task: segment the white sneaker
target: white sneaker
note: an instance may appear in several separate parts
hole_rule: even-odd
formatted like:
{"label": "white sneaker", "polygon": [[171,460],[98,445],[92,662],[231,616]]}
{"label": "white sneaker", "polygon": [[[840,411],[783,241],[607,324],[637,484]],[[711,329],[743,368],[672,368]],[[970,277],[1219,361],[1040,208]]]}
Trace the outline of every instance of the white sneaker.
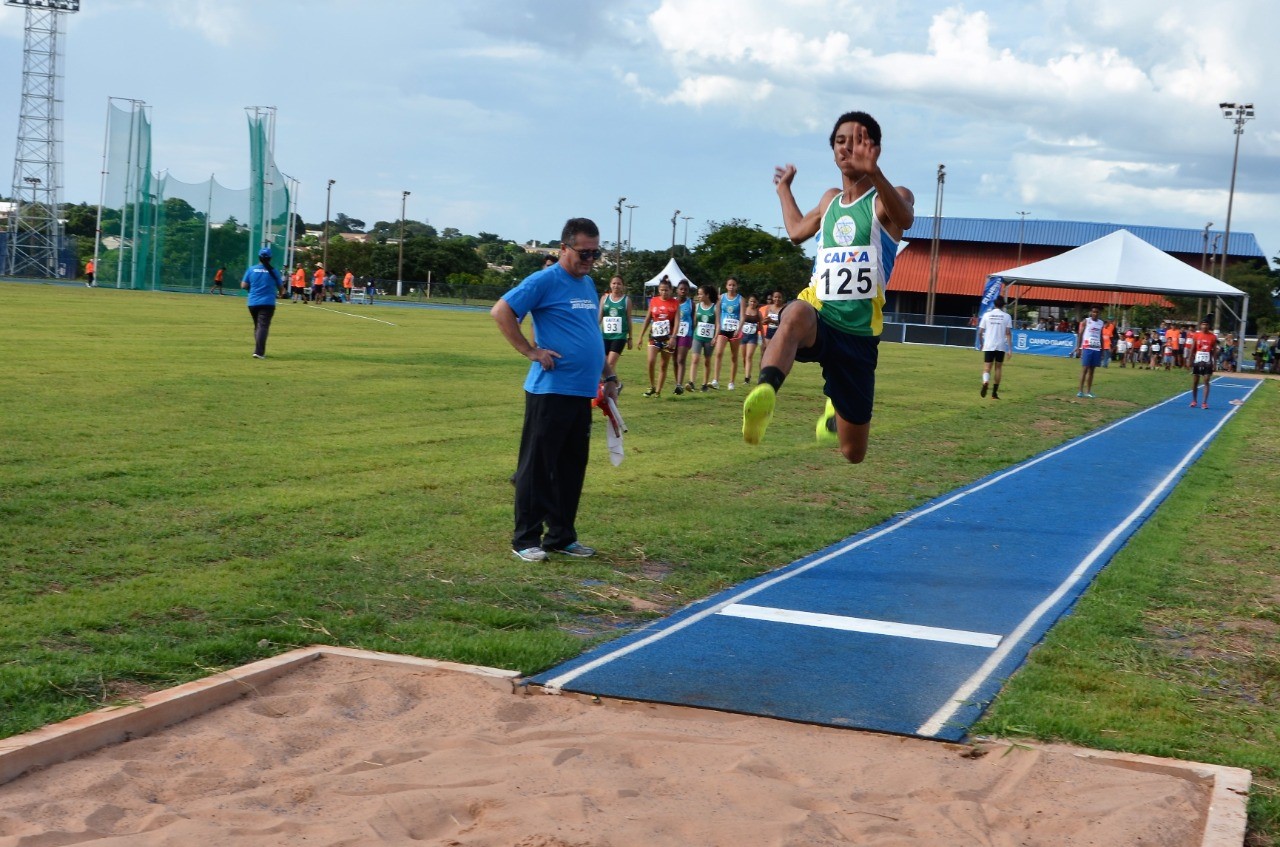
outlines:
{"label": "white sneaker", "polygon": [[719,387],[718,381],[717,379],[713,379],[710,384],[713,390],[714,389],[718,389]]}
{"label": "white sneaker", "polygon": [[731,391],[735,390],[735,383],[731,382],[730,382],[727,387],[728,390]]}
{"label": "white sneaker", "polygon": [[535,546],[519,550],[513,549],[512,551],[515,557],[527,562],[535,562],[542,561],[547,559],[547,554],[543,548]]}

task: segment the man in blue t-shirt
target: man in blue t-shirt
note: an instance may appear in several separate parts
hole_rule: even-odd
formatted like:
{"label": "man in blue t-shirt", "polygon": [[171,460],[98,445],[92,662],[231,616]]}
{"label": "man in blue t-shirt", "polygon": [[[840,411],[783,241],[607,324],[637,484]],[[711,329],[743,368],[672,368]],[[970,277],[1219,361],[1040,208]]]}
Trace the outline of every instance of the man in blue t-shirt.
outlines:
{"label": "man in blue t-shirt", "polygon": [[[598,293],[589,274],[600,255],[598,227],[589,219],[574,218],[565,223],[559,261],[529,276],[497,302],[490,311],[500,331],[514,349],[532,362],[524,386],[527,400],[515,484],[515,528],[512,544],[514,556],[528,562],[546,560],[548,550],[576,557],[591,557],[595,550],[577,541],[575,521],[587,464],[593,400],[602,386],[605,398],[617,399],[617,375],[607,366],[598,326]],[[520,327],[526,315],[533,316],[534,342],[528,340]]]}
{"label": "man in blue t-shirt", "polygon": [[263,247],[259,253],[259,264],[247,270],[242,280],[241,287],[248,291],[248,306],[254,326],[255,348],[253,357],[257,359],[265,358],[266,343],[278,296],[283,294],[283,282],[277,270],[272,267],[272,252],[270,247]]}

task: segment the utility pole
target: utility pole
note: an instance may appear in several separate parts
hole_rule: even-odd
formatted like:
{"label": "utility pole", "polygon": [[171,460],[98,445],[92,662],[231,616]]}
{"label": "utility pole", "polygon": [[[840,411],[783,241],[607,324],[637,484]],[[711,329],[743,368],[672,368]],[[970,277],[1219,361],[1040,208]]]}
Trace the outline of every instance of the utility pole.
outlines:
{"label": "utility pole", "polygon": [[936,289],[938,273],[939,255],[940,221],[942,208],[943,190],[945,179],[945,164],[939,164],[937,171],[937,182],[933,231],[931,248],[930,271],[926,304],[925,323],[930,325],[934,324]]}
{"label": "utility pole", "polygon": [[400,221],[399,254],[398,266],[397,297],[403,296],[403,261],[405,233],[406,202],[410,192],[405,189],[402,193],[402,205]]}
{"label": "utility pole", "polygon": [[624,196],[618,198],[615,210],[617,213],[617,231],[615,269],[615,274],[621,277],[622,267],[621,253],[622,251],[621,241],[622,213],[623,203],[627,198]]}
{"label": "utility pole", "polygon": [[687,256],[688,254],[687,238],[688,232],[688,223],[692,218],[692,216],[682,216],[681,219],[685,221],[685,228],[682,242],[684,249],[684,255]]}
{"label": "utility pole", "polygon": [[1030,214],[1030,211],[1020,211],[1016,213],[1020,216],[1019,227],[1019,237],[1017,259],[1016,265],[1021,266],[1022,262],[1022,252],[1024,241],[1024,229],[1026,216]]}
{"label": "utility pole", "polygon": [[632,232],[634,213],[634,209],[638,207],[636,204],[627,204],[626,207],[629,210],[628,215],[628,228],[627,249],[629,259],[632,251]]}
{"label": "utility pole", "polygon": [[322,259],[322,267],[327,275],[329,271],[327,256],[328,244],[329,243],[328,232],[331,204],[331,189],[337,180],[329,179],[327,183],[326,196],[326,210],[323,228]]}
{"label": "utility pole", "polygon": [[672,229],[672,236],[670,256],[674,259],[674,249],[676,242],[676,222],[680,214],[680,210],[676,209],[671,219]]}

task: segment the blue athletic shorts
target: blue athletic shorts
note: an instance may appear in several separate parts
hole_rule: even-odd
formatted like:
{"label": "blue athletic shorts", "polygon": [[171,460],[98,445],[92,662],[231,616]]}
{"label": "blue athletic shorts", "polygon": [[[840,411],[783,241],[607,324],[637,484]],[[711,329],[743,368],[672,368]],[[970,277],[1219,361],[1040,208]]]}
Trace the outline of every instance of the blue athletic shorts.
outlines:
{"label": "blue athletic shorts", "polygon": [[829,326],[818,314],[817,337],[813,347],[797,349],[796,361],[821,363],[825,382],[824,391],[840,416],[850,423],[857,425],[868,424],[872,416],[879,337],[851,335]]}
{"label": "blue athletic shorts", "polygon": [[1099,367],[1102,363],[1102,351],[1098,348],[1087,348],[1081,351],[1081,359],[1082,367]]}

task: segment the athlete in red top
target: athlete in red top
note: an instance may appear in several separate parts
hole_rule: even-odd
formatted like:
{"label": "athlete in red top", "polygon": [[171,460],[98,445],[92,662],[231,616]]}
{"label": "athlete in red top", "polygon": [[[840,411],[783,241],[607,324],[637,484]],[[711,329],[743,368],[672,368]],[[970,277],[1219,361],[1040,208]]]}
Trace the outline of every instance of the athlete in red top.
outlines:
{"label": "athlete in red top", "polygon": [[[678,317],[679,303],[672,295],[672,285],[665,276],[660,282],[658,288],[658,296],[650,299],[647,316],[636,339],[642,340],[646,329],[650,332],[647,360],[650,388],[643,396],[655,396],[660,394],[666,379],[670,355],[675,349],[675,343]],[[661,354],[661,369],[659,377],[655,384],[655,362]]]}
{"label": "athlete in red top", "polygon": [[1202,376],[1204,390],[1203,401],[1199,404],[1202,409],[1208,409],[1210,384],[1214,368],[1214,360],[1218,342],[1215,334],[1211,332],[1208,316],[1200,321],[1199,330],[1192,337],[1192,365],[1193,383],[1190,406],[1195,408],[1199,384]]}

